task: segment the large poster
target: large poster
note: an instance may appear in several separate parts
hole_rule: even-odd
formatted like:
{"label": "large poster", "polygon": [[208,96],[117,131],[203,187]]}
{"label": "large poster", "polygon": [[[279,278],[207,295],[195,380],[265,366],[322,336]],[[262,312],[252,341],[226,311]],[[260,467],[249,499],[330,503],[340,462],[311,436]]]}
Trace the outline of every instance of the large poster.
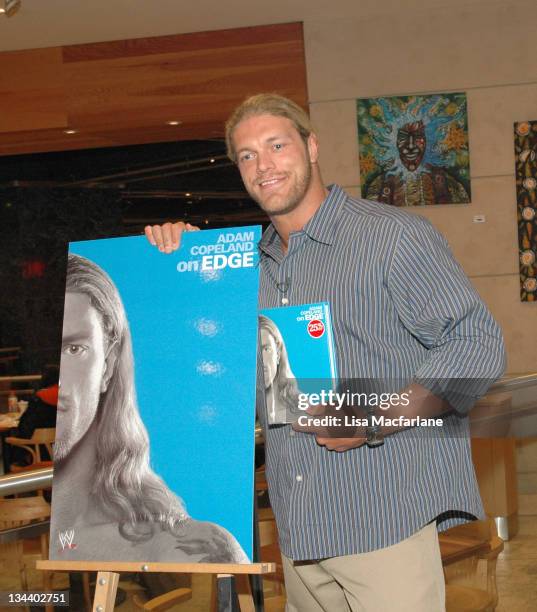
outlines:
{"label": "large poster", "polygon": [[365,198],[398,206],[416,206],[455,203],[468,203],[471,197],[469,159],[467,110],[466,94],[462,93],[446,93],[442,94],[384,97],[357,100],[358,133],[360,156],[361,195]]}
{"label": "large poster", "polygon": [[521,287],[521,301],[532,302],[536,300],[537,292],[537,221],[536,217],[537,205],[537,121],[524,121],[515,123],[515,164],[518,222],[520,279]]}
{"label": "large poster", "polygon": [[257,321],[259,227],[185,233],[180,250],[166,257],[140,237],[79,242],[70,244],[65,304],[52,506],[50,559],[72,560],[191,562],[248,562],[252,560],[253,486]]}

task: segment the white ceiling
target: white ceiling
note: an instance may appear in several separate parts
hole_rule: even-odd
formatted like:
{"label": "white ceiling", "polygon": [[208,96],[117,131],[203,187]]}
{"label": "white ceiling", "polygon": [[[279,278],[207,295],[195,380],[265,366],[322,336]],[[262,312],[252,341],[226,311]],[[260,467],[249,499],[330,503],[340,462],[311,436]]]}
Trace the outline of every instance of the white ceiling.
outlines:
{"label": "white ceiling", "polygon": [[366,17],[373,14],[397,11],[417,10],[456,4],[482,4],[486,7],[493,3],[506,3],[506,0],[388,0],[273,0],[262,2],[251,0],[22,0],[22,7],[16,15],[10,18],[0,15],[0,51],[25,49],[135,38],[279,23],[325,18],[330,19],[355,16]]}

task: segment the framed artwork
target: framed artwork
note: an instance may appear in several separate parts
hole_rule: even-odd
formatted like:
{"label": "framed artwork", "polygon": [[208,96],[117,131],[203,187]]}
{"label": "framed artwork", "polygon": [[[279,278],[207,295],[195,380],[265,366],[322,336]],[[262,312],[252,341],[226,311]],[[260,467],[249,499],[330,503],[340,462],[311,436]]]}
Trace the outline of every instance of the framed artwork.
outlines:
{"label": "framed artwork", "polygon": [[357,100],[357,112],[361,193],[363,198],[398,206],[419,206],[441,204],[466,203],[471,201],[468,135],[467,106],[466,93],[448,93],[441,94],[370,98]]}
{"label": "framed artwork", "polygon": [[526,121],[514,123],[515,152],[515,167],[517,202],[521,296],[521,301],[532,302],[537,300],[537,222],[536,218],[537,204],[537,121]]}
{"label": "framed artwork", "polygon": [[257,245],[261,232],[259,227],[184,233],[180,250],[165,256],[149,245],[143,236],[71,243],[69,249],[62,346],[51,521],[50,558],[58,560],[247,563],[252,561],[253,529],[254,448],[258,286]]}

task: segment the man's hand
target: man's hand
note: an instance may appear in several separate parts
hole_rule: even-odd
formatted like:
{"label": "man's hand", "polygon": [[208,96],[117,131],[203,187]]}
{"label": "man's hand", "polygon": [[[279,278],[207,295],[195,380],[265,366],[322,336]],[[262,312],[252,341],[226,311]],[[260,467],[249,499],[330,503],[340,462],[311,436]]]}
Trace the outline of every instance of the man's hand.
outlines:
{"label": "man's hand", "polygon": [[181,236],[184,231],[199,231],[200,228],[189,223],[180,222],[172,223],[169,222],[161,225],[146,226],[144,231],[147,239],[151,245],[156,246],[161,252],[169,254],[178,249],[181,241]]}
{"label": "man's hand", "polygon": [[[315,435],[317,443],[331,450],[340,452],[361,446],[367,442],[366,433],[367,416],[363,408],[356,406],[343,405],[340,410],[329,404],[310,405],[292,426],[297,431]],[[377,416],[384,415],[390,419],[391,423],[380,427],[380,433],[384,436],[391,435],[408,428],[407,424],[397,424],[398,417],[415,418],[435,418],[452,412],[451,406],[446,402],[418,383],[413,383],[402,391],[400,395],[406,394],[410,399],[408,405],[390,405],[387,409],[374,411]]]}
{"label": "man's hand", "polygon": [[[345,417],[345,411],[338,411],[334,407],[327,405],[318,405],[314,406],[310,406],[292,426],[294,430],[315,435],[317,444],[323,446],[328,450],[339,452],[343,452],[353,448],[357,448],[361,446],[366,442],[365,431],[365,427],[346,424]],[[357,410],[353,412],[357,415]]]}
{"label": "man's hand", "polygon": [[366,443],[366,437],[340,438],[325,438],[317,435],[316,440],[317,444],[324,446],[329,450],[340,452],[344,452],[353,448],[357,448]]}

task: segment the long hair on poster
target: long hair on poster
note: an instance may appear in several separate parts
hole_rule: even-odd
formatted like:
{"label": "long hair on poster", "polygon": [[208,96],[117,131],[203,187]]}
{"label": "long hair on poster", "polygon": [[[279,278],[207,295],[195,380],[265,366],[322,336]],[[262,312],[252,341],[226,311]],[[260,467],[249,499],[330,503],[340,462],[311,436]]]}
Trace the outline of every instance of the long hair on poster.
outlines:
{"label": "long hair on poster", "polygon": [[247,563],[252,560],[253,532],[253,483],[258,280],[257,249],[260,227],[187,233],[178,252],[166,257],[150,247],[144,237],[123,238],[72,243],[69,249],[62,346],[51,525],[50,559],[72,560]]}

